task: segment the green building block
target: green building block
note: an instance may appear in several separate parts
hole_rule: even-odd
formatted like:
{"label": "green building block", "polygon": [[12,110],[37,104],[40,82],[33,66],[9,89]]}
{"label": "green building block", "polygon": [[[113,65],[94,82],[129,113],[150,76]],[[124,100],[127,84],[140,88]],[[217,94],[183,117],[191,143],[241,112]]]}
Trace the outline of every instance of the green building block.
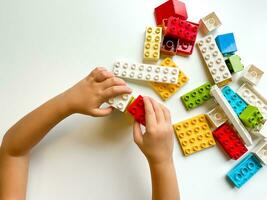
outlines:
{"label": "green building block", "polygon": [[227,66],[228,66],[229,70],[231,73],[235,73],[243,70],[244,69],[244,65],[241,62],[241,58],[237,55],[232,55],[228,57],[225,61]]}
{"label": "green building block", "polygon": [[254,106],[248,105],[246,109],[242,112],[240,116],[239,116],[241,120],[245,125],[246,126],[250,128],[254,128],[263,123],[264,118],[263,117],[258,108]]}
{"label": "green building block", "polygon": [[190,110],[199,106],[211,98],[210,93],[211,84],[212,83],[208,82],[199,87],[187,93],[182,96],[181,95],[181,99],[184,105],[187,110]]}

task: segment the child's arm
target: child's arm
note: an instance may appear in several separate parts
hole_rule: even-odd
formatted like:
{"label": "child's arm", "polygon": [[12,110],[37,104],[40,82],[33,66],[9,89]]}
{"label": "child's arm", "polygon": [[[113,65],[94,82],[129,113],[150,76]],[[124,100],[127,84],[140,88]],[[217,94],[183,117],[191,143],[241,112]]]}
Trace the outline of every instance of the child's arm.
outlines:
{"label": "child's arm", "polygon": [[145,110],[146,114],[146,132],[142,134],[140,126],[136,121],[134,127],[134,140],[146,157],[150,166],[152,183],[152,200],[180,200],[178,185],[174,166],[172,157],[173,147],[173,140],[174,136],[173,129],[171,123],[171,119],[170,114],[167,108],[148,97],[144,97]]}
{"label": "child's arm", "polygon": [[24,117],[11,128],[8,131],[5,135],[0,150],[0,200],[18,199],[21,200],[25,199],[26,193],[27,177],[28,173],[29,155],[30,150],[58,123],[65,118],[74,113],[80,113],[93,116],[105,116],[111,113],[113,109],[109,107],[104,109],[99,108],[101,104],[105,102],[110,98],[122,94],[131,92],[131,89],[127,87],[125,82],[122,80],[113,76],[113,74],[102,68],[96,68],[84,79],[68,90],[50,100]]}

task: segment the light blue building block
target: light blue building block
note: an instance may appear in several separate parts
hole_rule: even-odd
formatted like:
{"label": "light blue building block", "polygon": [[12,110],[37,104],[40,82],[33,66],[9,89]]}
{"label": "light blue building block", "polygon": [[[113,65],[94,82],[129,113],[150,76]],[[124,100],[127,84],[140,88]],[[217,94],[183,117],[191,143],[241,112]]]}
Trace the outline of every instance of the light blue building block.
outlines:
{"label": "light blue building block", "polygon": [[229,55],[230,55],[234,54],[237,50],[236,44],[235,40],[234,35],[233,33],[229,33],[225,34],[219,35],[215,38],[215,40],[219,49],[224,56]]}
{"label": "light blue building block", "polygon": [[262,168],[262,166],[260,162],[253,153],[249,153],[245,158],[241,160],[241,162],[236,165],[229,173],[228,171],[227,178],[238,188],[240,188],[242,186],[254,175]]}
{"label": "light blue building block", "polygon": [[246,108],[248,106],[246,102],[236,93],[228,86],[225,86],[222,90],[222,92],[225,97],[233,109],[235,113],[239,116]]}

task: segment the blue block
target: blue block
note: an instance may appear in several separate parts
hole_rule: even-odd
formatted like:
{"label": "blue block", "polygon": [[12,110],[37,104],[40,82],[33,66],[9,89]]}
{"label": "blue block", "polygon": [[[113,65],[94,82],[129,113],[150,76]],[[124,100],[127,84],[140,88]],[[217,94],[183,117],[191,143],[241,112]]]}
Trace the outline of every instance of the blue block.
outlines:
{"label": "blue block", "polygon": [[245,110],[248,105],[243,99],[228,86],[225,86],[222,90],[222,92],[225,97],[233,109],[235,113],[239,116],[243,111],[244,110]]}
{"label": "blue block", "polygon": [[260,162],[253,153],[249,153],[245,158],[240,161],[229,173],[228,171],[227,178],[238,188],[240,188],[242,186],[254,175],[262,168],[262,166]]}
{"label": "blue block", "polygon": [[230,33],[226,34],[218,35],[215,39],[216,42],[219,49],[224,56],[226,55],[230,55],[235,54],[233,53],[237,51],[236,43],[235,40],[234,35],[233,33]]}

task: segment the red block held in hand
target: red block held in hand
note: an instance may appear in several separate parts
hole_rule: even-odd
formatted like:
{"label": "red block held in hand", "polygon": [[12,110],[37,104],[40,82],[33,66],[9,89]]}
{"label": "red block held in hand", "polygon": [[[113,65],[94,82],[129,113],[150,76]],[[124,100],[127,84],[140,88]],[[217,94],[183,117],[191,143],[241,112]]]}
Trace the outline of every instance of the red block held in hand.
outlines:
{"label": "red block held in hand", "polygon": [[145,126],[145,113],[143,97],[140,95],[128,106],[127,111],[134,117],[135,121],[136,121],[141,124]]}

